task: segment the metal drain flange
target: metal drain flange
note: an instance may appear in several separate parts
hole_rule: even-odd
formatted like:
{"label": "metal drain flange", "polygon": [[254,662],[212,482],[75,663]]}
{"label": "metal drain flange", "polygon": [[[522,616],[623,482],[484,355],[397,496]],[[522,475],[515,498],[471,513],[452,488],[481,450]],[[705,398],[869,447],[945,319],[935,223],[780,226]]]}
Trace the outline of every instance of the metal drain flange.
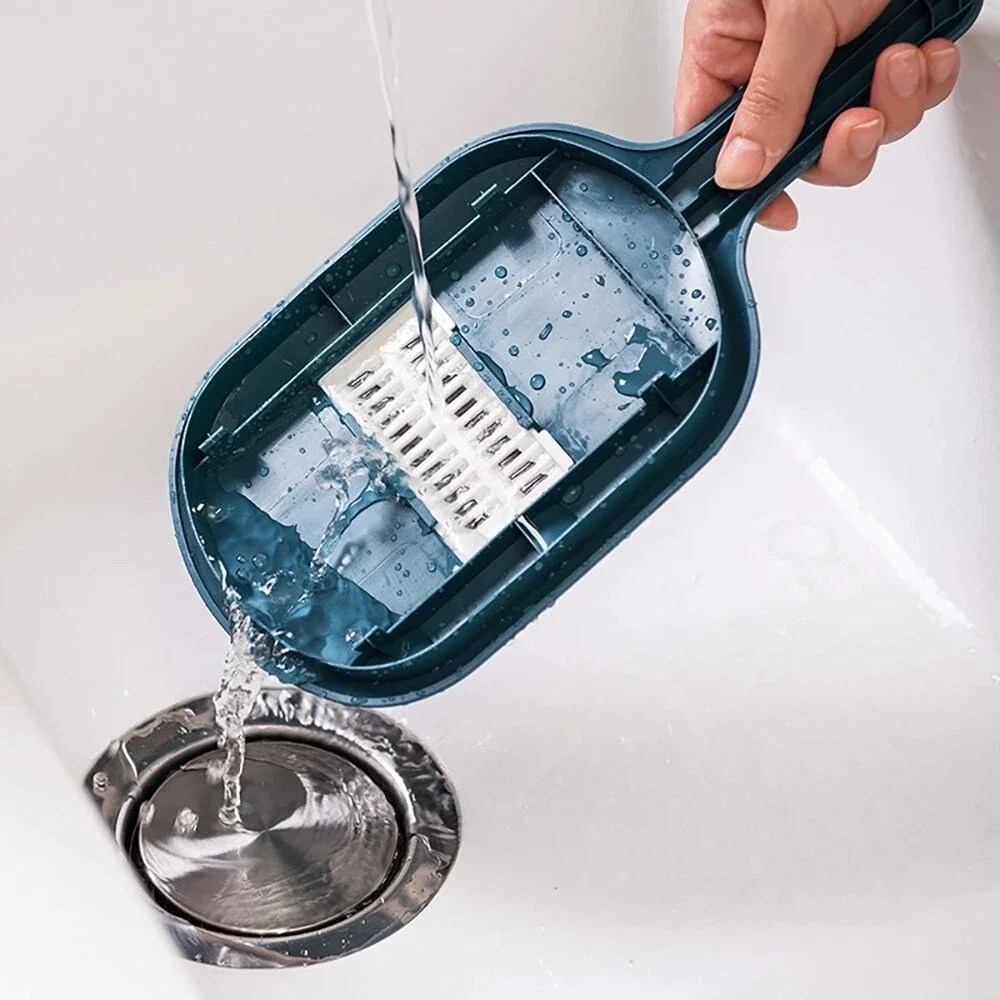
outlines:
{"label": "metal drain flange", "polygon": [[402,726],[379,713],[336,704],[295,689],[277,688],[263,690],[247,723],[247,753],[240,826],[230,827],[219,822],[221,759],[211,698],[206,697],[168,709],[114,741],[89,772],[86,785],[120,846],[127,854],[181,951],[192,960],[220,966],[258,968],[311,964],[353,953],[391,935],[425,908],[445,880],[458,850],[460,821],[454,790],[438,764]]}

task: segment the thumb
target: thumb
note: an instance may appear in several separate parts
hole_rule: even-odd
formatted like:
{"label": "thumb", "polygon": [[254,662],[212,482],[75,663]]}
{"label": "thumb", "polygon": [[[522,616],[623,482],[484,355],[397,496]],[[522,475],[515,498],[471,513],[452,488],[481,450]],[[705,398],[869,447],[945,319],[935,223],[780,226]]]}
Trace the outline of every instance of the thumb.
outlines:
{"label": "thumb", "polygon": [[716,165],[716,181],[720,187],[732,189],[751,188],[763,180],[790,149],[800,134],[820,76],[835,49],[836,27],[824,4],[786,0],[769,6],[764,38],[747,87]]}

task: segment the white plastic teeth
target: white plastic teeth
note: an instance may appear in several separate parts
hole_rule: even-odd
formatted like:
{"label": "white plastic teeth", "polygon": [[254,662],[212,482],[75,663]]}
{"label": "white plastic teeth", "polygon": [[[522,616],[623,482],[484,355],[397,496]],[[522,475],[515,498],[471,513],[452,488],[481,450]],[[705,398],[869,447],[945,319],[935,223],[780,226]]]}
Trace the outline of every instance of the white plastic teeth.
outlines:
{"label": "white plastic teeth", "polygon": [[412,306],[400,311],[319,381],[339,413],[352,416],[398,465],[410,486],[434,517],[438,534],[461,561],[467,561],[569,471],[572,461],[547,431],[525,430],[449,339],[456,326],[435,302],[434,321],[440,399],[432,407],[427,388],[424,351]]}

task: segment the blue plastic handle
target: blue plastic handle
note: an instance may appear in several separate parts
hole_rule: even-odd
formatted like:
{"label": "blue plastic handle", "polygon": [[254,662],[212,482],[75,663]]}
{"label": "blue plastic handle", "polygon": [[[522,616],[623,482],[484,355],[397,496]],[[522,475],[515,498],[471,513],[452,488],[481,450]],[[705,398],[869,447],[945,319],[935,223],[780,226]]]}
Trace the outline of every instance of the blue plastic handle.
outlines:
{"label": "blue plastic handle", "polygon": [[971,27],[982,8],[982,0],[892,0],[877,21],[857,39],[837,50],[821,77],[803,129],[793,148],[760,185],[741,193],[721,189],[713,181],[715,162],[744,94],[741,90],[683,140],[669,171],[659,185],[673,204],[681,210],[696,232],[722,234],[753,219],[776,196],[817,161],[830,127],[843,111],[868,104],[877,61],[883,50],[896,43],[920,45],[937,38],[957,40]]}

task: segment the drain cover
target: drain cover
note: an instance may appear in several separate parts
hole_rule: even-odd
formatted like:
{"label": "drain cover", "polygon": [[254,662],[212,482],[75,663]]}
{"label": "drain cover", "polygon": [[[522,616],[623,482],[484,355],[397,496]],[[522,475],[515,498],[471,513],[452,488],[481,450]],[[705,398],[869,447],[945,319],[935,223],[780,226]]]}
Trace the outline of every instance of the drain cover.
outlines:
{"label": "drain cover", "polygon": [[197,961],[228,966],[282,966],[323,961],[359,950],[393,933],[425,907],[445,879],[457,852],[459,820],[454,792],[438,765],[409,732],[379,713],[340,706],[290,688],[263,691],[248,722],[241,826],[227,826],[217,818],[222,799],[221,761],[210,698],[171,708],[115,740],[89,773],[88,786],[123,849],[128,853],[183,952]]}
{"label": "drain cover", "polygon": [[354,764],[323,749],[286,742],[268,742],[249,745],[244,774],[245,793],[240,827],[225,825],[218,819],[222,798],[221,782],[207,778],[225,758],[221,750],[202,755],[169,776],[150,798],[141,816],[137,837],[138,854],[148,878],[169,902],[201,923],[250,934],[298,933],[332,922],[353,912],[386,884],[400,837],[393,805],[375,781]]}

